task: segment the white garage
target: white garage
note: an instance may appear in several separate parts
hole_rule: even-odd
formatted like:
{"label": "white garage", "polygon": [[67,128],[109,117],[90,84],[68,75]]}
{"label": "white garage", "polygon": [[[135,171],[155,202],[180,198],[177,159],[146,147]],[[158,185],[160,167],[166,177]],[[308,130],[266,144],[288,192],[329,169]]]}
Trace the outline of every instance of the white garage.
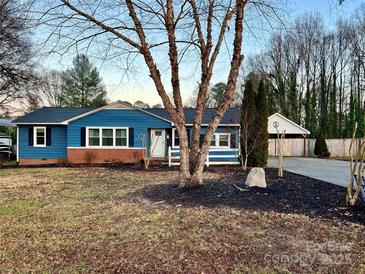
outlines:
{"label": "white garage", "polygon": [[283,156],[307,156],[309,149],[309,145],[307,137],[309,136],[310,132],[301,126],[290,120],[284,116],[278,113],[275,113],[268,118],[268,131],[270,136],[269,143],[269,156],[277,156],[277,151],[278,147],[277,140],[277,134],[280,133],[280,134],[285,133],[285,138],[283,141]]}
{"label": "white garage", "polygon": [[309,131],[292,121],[282,115],[278,113],[276,113],[268,117],[268,131],[270,135],[277,135],[278,131],[280,133],[286,132],[285,133],[286,138],[290,138],[290,135],[294,135],[304,137],[309,135],[311,131]]}

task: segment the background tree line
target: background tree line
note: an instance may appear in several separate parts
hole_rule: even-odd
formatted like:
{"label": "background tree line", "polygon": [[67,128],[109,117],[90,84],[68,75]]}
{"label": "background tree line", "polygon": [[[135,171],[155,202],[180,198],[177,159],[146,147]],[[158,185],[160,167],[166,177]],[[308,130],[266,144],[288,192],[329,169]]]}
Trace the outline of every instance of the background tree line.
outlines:
{"label": "background tree line", "polygon": [[106,97],[107,93],[97,69],[89,60],[85,54],[77,54],[73,60],[73,66],[63,71],[43,71],[42,73],[38,73],[38,78],[37,83],[28,90],[25,94],[22,102],[27,112],[33,111],[43,106],[62,107],[88,107],[93,108],[102,106],[107,104]]}
{"label": "background tree line", "polygon": [[365,49],[365,5],[349,20],[339,19],[333,29],[329,30],[325,25],[322,17],[316,14],[306,14],[296,19],[293,23],[289,24],[287,30],[278,32],[272,35],[267,48],[263,53],[249,58],[249,74],[251,78],[263,77],[269,85],[268,91],[269,113],[279,112],[311,131],[313,137],[338,138],[346,138],[350,137],[354,124],[358,123],[358,137],[363,137],[365,132],[364,111]]}
{"label": "background tree line", "polygon": [[82,54],[76,55],[73,61],[73,66],[63,71],[51,71],[43,70],[37,62],[37,55],[35,52],[31,38],[32,21],[28,17],[26,4],[12,0],[0,0],[0,111],[0,115],[4,117],[8,117],[16,115],[20,112],[29,112],[44,106],[90,107],[98,107],[106,104],[106,90],[103,84],[97,68],[91,63],[86,55]]}

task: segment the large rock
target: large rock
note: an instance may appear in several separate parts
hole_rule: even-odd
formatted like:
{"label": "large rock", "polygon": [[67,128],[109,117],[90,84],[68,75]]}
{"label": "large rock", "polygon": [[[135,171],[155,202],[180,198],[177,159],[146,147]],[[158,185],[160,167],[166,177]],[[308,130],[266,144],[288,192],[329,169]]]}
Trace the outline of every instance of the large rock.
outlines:
{"label": "large rock", "polygon": [[245,184],[249,187],[260,187],[265,188],[267,187],[265,177],[265,172],[263,168],[260,168],[256,167],[251,169],[247,177]]}

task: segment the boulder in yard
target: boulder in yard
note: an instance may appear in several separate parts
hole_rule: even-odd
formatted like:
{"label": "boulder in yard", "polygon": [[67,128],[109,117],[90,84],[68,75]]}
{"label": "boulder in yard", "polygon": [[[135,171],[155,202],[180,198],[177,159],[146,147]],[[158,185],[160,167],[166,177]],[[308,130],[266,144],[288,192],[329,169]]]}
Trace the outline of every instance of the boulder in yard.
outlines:
{"label": "boulder in yard", "polygon": [[260,168],[256,167],[251,169],[247,177],[246,182],[245,184],[249,187],[254,187],[254,186],[258,187],[265,188],[267,187],[265,177],[265,172],[263,168]]}

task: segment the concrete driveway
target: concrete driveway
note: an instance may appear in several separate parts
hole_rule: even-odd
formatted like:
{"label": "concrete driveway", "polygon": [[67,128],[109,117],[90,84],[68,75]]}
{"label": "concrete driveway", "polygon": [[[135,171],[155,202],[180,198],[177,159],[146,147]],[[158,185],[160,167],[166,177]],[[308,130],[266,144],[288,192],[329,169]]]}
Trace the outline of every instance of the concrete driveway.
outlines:
{"label": "concrete driveway", "polygon": [[[334,160],[320,159],[316,158],[296,157],[283,157],[283,166],[284,170],[301,175],[309,177],[327,182],[341,186],[347,187],[349,182],[349,162],[345,161]],[[277,158],[274,157],[270,157],[268,163],[268,167],[272,167],[277,168]]]}

